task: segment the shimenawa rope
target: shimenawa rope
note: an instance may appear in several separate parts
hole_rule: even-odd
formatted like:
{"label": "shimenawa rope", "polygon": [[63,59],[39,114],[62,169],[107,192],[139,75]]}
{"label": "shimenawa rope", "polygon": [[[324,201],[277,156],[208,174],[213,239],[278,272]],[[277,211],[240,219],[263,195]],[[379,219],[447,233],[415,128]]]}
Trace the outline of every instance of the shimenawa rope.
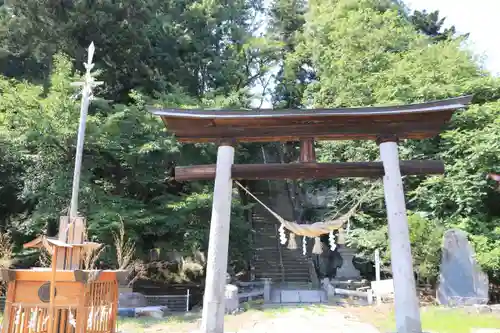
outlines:
{"label": "shimenawa rope", "polygon": [[[315,243],[313,249],[313,253],[317,254],[321,254],[322,250],[321,249],[320,236],[324,234],[330,234],[330,240],[334,240],[333,231],[339,229],[348,221],[351,216],[355,214],[357,208],[360,206],[364,199],[371,191],[374,188],[375,184],[371,187],[349,211],[345,214],[336,219],[324,222],[316,222],[312,224],[300,224],[286,220],[261,201],[245,187],[235,180],[235,183],[262,206],[278,220],[281,224],[283,226],[291,232],[289,239],[288,249],[296,249],[297,245],[295,239],[295,235],[302,236],[304,237],[303,244],[305,243],[305,237],[315,238]],[[283,244],[287,241],[282,230],[281,233],[281,243]],[[333,243],[331,246],[334,249]],[[305,246],[303,251],[305,252]]]}

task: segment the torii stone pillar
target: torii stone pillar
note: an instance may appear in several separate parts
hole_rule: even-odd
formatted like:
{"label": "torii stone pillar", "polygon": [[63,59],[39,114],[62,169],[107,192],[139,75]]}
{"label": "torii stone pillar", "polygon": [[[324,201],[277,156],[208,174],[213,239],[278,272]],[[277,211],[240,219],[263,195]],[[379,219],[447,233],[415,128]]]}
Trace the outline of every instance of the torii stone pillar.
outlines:
{"label": "torii stone pillar", "polygon": [[234,160],[234,148],[230,143],[224,142],[218,147],[215,181],[209,239],[209,246],[208,250],[206,278],[203,304],[201,330],[201,333],[223,333],[224,328],[225,300],[224,290],[225,290],[228,257],[232,188],[231,170]]}
{"label": "torii stone pillar", "polygon": [[397,333],[421,333],[422,331],[419,308],[419,304],[413,271],[413,263],[412,259],[407,215],[399,162],[397,138],[390,137],[388,138],[382,138],[378,141],[385,174],[383,179],[386,207],[388,219],[389,232],[391,255],[391,263],[394,287],[396,323]]}

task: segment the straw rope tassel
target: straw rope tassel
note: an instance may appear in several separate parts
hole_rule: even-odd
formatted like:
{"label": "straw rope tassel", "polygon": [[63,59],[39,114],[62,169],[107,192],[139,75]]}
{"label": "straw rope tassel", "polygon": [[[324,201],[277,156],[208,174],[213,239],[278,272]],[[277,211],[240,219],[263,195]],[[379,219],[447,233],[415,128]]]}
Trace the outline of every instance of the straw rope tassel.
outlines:
{"label": "straw rope tassel", "polygon": [[335,241],[335,236],[332,230],[329,234],[329,241],[330,249],[332,252],[336,249],[337,245]]}
{"label": "straw rope tassel", "polygon": [[93,319],[94,313],[93,315],[94,309],[93,304],[91,308],[91,309],[88,315],[87,322],[87,329],[91,328],[92,326]]}
{"label": "straw rope tassel", "polygon": [[320,237],[315,237],[314,240],[314,244],[312,252],[314,254],[320,254],[322,253],[321,242]]}
{"label": "straw rope tassel", "polygon": [[69,316],[68,320],[70,325],[75,328],[76,328],[76,320],[73,314],[71,307],[70,306],[68,313],[69,311]]}
{"label": "straw rope tassel", "polygon": [[28,324],[28,328],[31,330],[35,330],[36,328],[37,319],[38,315],[38,307],[36,307],[34,311],[31,311],[30,319]]}
{"label": "straw rope tassel", "polygon": [[296,239],[296,235],[292,232],[290,232],[288,240],[288,244],[287,248],[291,250],[294,250],[298,248],[297,246]]}
{"label": "straw rope tassel", "polygon": [[282,224],[279,229],[279,232],[280,242],[282,245],[286,244],[287,240],[284,228],[284,225]]}
{"label": "straw rope tassel", "polygon": [[22,306],[19,306],[17,311],[16,313],[15,320],[15,324],[18,325],[20,324],[21,316]]}

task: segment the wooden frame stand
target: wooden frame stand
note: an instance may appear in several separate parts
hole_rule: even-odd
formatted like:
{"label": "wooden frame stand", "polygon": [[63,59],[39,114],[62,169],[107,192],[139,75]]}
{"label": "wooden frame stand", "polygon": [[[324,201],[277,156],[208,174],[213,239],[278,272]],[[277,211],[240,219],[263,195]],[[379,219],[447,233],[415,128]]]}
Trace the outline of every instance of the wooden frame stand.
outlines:
{"label": "wooden frame stand", "polygon": [[[0,270],[0,279],[8,284],[2,331],[4,333],[114,333],[116,329],[116,324],[118,305],[118,286],[125,281],[128,275],[128,271],[81,270],[83,256],[99,248],[101,244],[90,242],[83,242],[84,228],[84,219],[76,218],[71,221],[66,217],[61,217],[59,239],[54,239],[42,236],[24,245],[25,248],[44,248],[52,257],[51,268],[35,268],[27,270],[4,269]],[[74,242],[77,238],[78,243]]]}
{"label": "wooden frame stand", "polygon": [[[115,271],[57,271],[53,281],[51,269],[41,270],[1,270],[2,279],[8,283],[7,300],[4,315],[2,333],[69,333],[78,332],[107,333],[115,332],[117,315],[119,274]],[[50,299],[50,291],[53,287],[55,292],[51,303]]]}

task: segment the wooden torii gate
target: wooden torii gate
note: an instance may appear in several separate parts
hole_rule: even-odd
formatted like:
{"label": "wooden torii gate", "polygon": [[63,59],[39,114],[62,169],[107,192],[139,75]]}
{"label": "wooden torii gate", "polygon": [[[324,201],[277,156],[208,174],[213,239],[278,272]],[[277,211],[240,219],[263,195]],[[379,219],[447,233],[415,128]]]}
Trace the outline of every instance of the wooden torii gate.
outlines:
{"label": "wooden torii gate", "polygon": [[[281,110],[206,110],[150,109],[152,113],[161,117],[167,128],[181,143],[218,143],[217,164],[175,168],[175,178],[182,181],[191,180],[215,179],[214,197],[213,201],[201,330],[202,333],[223,333],[225,276],[227,269],[232,187],[232,179],[290,179],[346,177],[364,177],[383,176],[385,198],[388,220],[395,298],[397,333],[421,333],[421,323],[414,276],[405,201],[401,175],[444,174],[444,164],[440,161],[399,161],[398,141],[404,139],[425,139],[438,135],[455,110],[463,108],[470,103],[472,96],[463,97],[425,103],[398,106],[327,109]],[[239,142],[281,142],[298,140],[301,144],[300,163],[288,164],[257,164],[233,165],[235,145]],[[375,140],[379,145],[381,162],[334,163],[316,163],[313,145],[315,140]]]}

